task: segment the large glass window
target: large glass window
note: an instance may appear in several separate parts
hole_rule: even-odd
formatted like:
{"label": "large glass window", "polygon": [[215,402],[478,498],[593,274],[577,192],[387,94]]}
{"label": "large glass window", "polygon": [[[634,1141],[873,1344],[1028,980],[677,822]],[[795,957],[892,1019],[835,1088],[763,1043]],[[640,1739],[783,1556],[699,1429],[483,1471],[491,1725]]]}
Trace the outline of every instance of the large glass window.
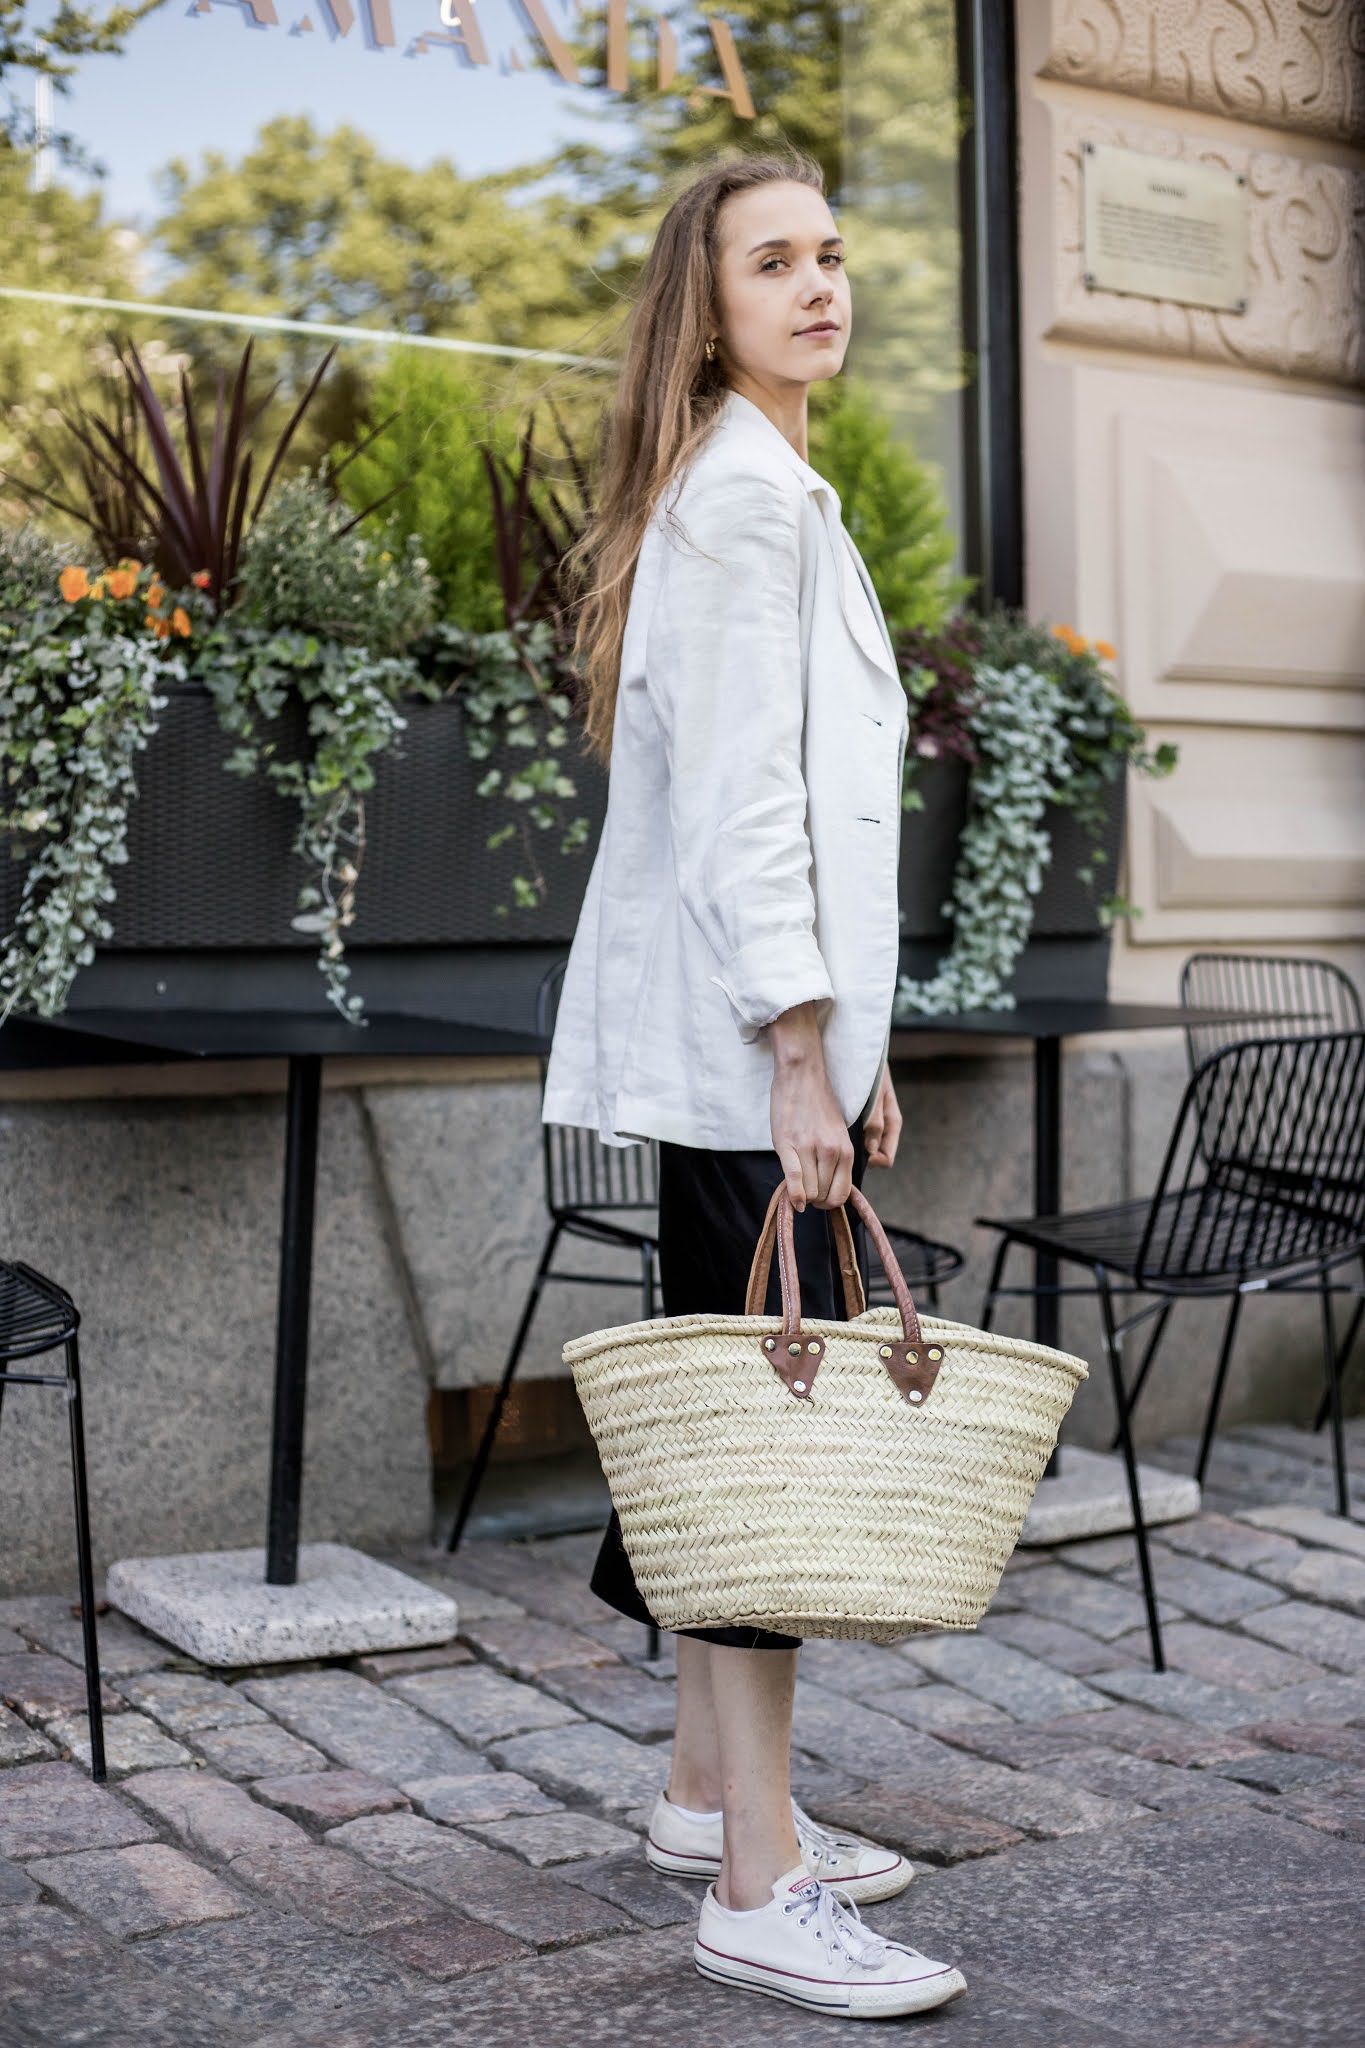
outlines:
{"label": "large glass window", "polygon": [[[951,0],[732,0],[717,10],[625,0],[578,7],[563,0],[199,0],[187,10],[179,0],[137,21],[119,54],[84,57],[50,118],[39,97],[37,152],[8,146],[0,160],[11,222],[0,285],[39,297],[0,296],[0,462],[23,476],[59,404],[89,396],[117,324],[162,371],[230,362],[248,332],[222,316],[258,316],[257,359],[290,382],[320,355],[326,326],[465,344],[427,355],[460,398],[509,423],[548,394],[573,435],[588,432],[614,327],[673,178],[725,149],[763,150],[790,141],[818,157],[847,242],[856,316],[848,372],[892,454],[910,450],[933,471],[959,526],[963,364],[957,206],[959,100]],[[394,363],[392,342],[344,340],[314,435],[339,445],[375,413]],[[126,302],[117,316],[80,305],[81,298]],[[578,362],[525,359],[525,351],[552,351]]]}

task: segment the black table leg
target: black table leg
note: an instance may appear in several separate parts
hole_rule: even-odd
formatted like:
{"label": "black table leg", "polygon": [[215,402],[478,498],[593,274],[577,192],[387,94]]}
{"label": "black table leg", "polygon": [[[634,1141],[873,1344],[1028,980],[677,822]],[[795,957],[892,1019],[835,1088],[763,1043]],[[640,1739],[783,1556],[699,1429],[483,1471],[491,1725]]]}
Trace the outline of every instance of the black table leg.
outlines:
{"label": "black table leg", "polygon": [[[1034,1042],[1034,1214],[1041,1216],[1057,1215],[1061,1206],[1061,1040],[1055,1036],[1037,1038]],[[1039,1343],[1056,1348],[1060,1337],[1060,1301],[1056,1291],[1060,1269],[1055,1255],[1039,1250],[1034,1256],[1034,1336]],[[1044,1477],[1057,1477],[1060,1472],[1060,1443],[1046,1466]]]}
{"label": "black table leg", "polygon": [[287,1116],[279,1279],[275,1387],[266,1577],[268,1585],[296,1584],[299,1534],[322,1057],[310,1053],[289,1058]]}

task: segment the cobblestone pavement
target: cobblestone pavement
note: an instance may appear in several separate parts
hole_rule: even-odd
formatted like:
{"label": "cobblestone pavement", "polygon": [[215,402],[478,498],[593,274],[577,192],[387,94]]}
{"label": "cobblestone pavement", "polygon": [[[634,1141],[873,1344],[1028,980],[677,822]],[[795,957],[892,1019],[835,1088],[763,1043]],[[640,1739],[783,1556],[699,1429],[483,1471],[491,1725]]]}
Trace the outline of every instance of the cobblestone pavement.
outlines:
{"label": "cobblestone pavement", "polygon": [[[64,1597],[0,1601],[0,2007],[3,2048],[442,2048],[552,2048],[665,2041],[685,2048],[845,2041],[847,2025],[706,1984],[689,1965],[697,1890],[647,1871],[640,1834],[666,1769],[672,1688],[667,1657],[647,1665],[644,1632],[600,1607],[584,1583],[594,1537],[471,1546],[452,1562],[426,1551],[400,1561],[457,1592],[462,1636],[443,1649],[223,1676],[204,1672],[114,1614],[102,1624],[112,1782],[99,1789],[86,1776],[78,1629]],[[797,1722],[799,1795],[816,1814],[895,1843],[915,1860],[917,1879],[901,1899],[868,1911],[872,1924],[964,1967],[970,1994],[936,2016],[859,2026],[858,2041],[923,2036],[952,2048],[1284,2048],[1365,2041],[1365,1521],[1333,1518],[1324,1442],[1289,1428],[1243,1428],[1220,1440],[1201,1517],[1163,1530],[1154,1545],[1171,1670],[1150,1671],[1129,1538],[1017,1553],[979,1633],[920,1637],[896,1648],[812,1643],[804,1650]],[[1365,1418],[1349,1425],[1358,1496],[1365,1504]],[[1168,1445],[1155,1455],[1189,1468],[1189,1446]]]}

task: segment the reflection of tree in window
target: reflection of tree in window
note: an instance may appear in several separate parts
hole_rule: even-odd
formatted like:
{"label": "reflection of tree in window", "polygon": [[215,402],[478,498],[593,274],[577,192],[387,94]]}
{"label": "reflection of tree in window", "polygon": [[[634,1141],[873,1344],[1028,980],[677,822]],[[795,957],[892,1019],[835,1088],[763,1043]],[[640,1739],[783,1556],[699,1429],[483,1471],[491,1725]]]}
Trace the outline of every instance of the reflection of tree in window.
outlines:
{"label": "reflection of tree in window", "polygon": [[[414,169],[386,157],[381,143],[347,127],[322,136],[303,115],[272,121],[237,163],[216,152],[196,166],[174,163],[164,175],[160,241],[178,270],[174,296],[196,302],[590,353],[601,348],[674,179],[728,149],[763,149],[788,141],[817,157],[850,242],[859,309],[852,367],[871,378],[899,425],[937,455],[934,418],[942,396],[961,382],[956,322],[957,237],[953,198],[958,124],[950,0],[868,0],[854,8],[828,0],[734,0],[724,11],[757,115],[737,116],[705,24],[690,1],[663,10],[678,36],[679,76],[670,91],[657,91],[657,40],[646,14],[631,29],[628,94],[606,92],[606,10],[584,10],[571,48],[586,87],[571,96],[575,114],[612,130],[601,146],[570,141],[505,173],[464,179],[453,164]],[[527,37],[532,66],[552,72],[550,58]]]}
{"label": "reflection of tree in window", "polygon": [[[755,151],[790,144],[816,157],[849,247],[855,302],[855,332],[848,369],[868,380],[898,429],[925,453],[951,469],[955,464],[956,411],[943,403],[963,382],[958,300],[959,250],[956,186],[960,122],[952,0],[727,0],[724,8],[757,112],[754,120],[737,118],[695,9],[681,3],[663,10],[676,27],[682,63],[709,92],[653,93],[653,40],[640,37],[632,67],[632,94],[603,99],[595,118],[630,130],[625,146],[600,152],[570,149],[556,160],[592,200],[628,210],[650,229],[667,202],[659,187],[729,150]],[[586,80],[604,84],[605,13],[588,10],[574,51]],[[634,249],[621,267],[628,286]]]}
{"label": "reflection of tree in window", "polygon": [[[951,0],[728,0],[723,11],[756,113],[738,114],[696,0],[679,0],[662,11],[677,37],[677,78],[659,91],[657,16],[632,8],[626,93],[607,91],[607,11],[599,5],[578,15],[571,50],[584,86],[562,91],[579,139],[558,141],[550,130],[541,153],[496,174],[462,177],[457,163],[405,164],[384,139],[345,125],[324,133],[304,114],[272,119],[240,156],[218,151],[167,166],[158,182],[163,211],[153,236],[160,295],[179,303],[594,355],[606,355],[654,228],[677,181],[726,150],[765,150],[788,142],[817,157],[848,242],[857,316],[848,371],[867,388],[894,437],[953,472],[959,363],[955,194],[957,117]],[[93,200],[23,193],[23,213],[48,205],[54,230],[32,246],[61,251],[61,278],[37,260],[21,282],[142,296]],[[460,408],[517,409],[551,389],[580,448],[591,447],[602,379],[489,356],[453,361]],[[309,457],[352,431],[368,409],[378,363],[363,351],[345,351],[313,420]],[[0,309],[0,359],[11,394],[35,403],[38,358],[66,361],[47,334],[65,318]],[[163,340],[201,369],[234,360],[241,340],[231,329],[168,323]],[[261,337],[258,362],[294,383],[317,356],[308,342]],[[42,328],[42,350],[17,345],[6,357],[5,337],[16,328]],[[836,393],[816,388],[813,449]],[[528,32],[522,46],[528,63],[554,75],[550,60]],[[90,323],[73,315],[70,379]],[[479,90],[477,73],[452,78],[452,94]],[[582,139],[584,121],[600,123],[600,141]]]}

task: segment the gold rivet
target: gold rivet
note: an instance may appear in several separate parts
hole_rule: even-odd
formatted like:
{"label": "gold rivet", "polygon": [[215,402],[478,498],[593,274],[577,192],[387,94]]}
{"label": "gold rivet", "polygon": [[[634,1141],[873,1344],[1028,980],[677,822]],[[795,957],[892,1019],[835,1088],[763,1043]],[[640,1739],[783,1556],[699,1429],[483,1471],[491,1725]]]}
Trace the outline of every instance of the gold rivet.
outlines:
{"label": "gold rivet", "polygon": [[910,1400],[914,1402],[918,1402],[922,1400],[923,1396],[921,1391],[917,1389],[911,1389],[909,1396]]}
{"label": "gold rivet", "polygon": [[807,1352],[813,1355],[818,1355],[820,1351],[820,1345],[817,1341],[813,1341],[807,1344]]}
{"label": "gold rivet", "polygon": [[910,1364],[917,1364],[919,1361],[919,1355],[917,1351],[913,1350],[907,1350],[907,1359]]}
{"label": "gold rivet", "polygon": [[802,1348],[799,1342],[788,1344],[789,1354],[795,1356],[800,1354]]}
{"label": "gold rivet", "polygon": [[883,1346],[879,1348],[879,1356],[884,1359],[889,1359],[892,1355],[891,1347],[887,1346]]}
{"label": "gold rivet", "polygon": [[936,1362],[940,1361],[942,1357],[941,1349],[931,1348],[928,1353],[928,1357],[930,1361]]}
{"label": "gold rivet", "polygon": [[806,1383],[800,1380],[796,1380],[792,1383],[794,1392],[801,1394],[806,1392]]}
{"label": "gold rivet", "polygon": [[765,1348],[771,1351],[775,1349],[775,1338],[764,1339]]}

